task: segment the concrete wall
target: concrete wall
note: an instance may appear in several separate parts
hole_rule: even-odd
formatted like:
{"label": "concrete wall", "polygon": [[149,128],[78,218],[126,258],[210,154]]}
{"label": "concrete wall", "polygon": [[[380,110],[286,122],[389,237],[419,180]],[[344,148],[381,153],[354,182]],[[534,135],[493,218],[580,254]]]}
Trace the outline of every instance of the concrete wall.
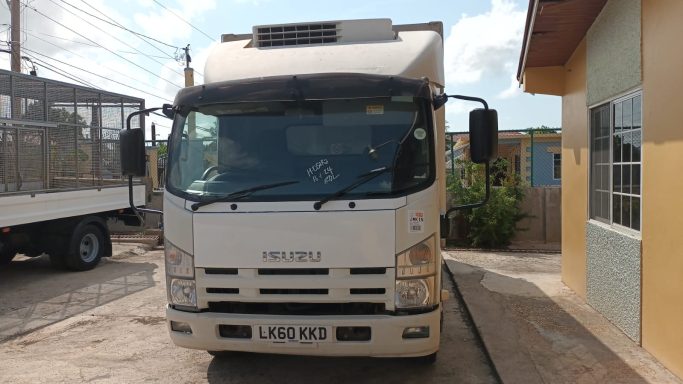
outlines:
{"label": "concrete wall", "polygon": [[562,195],[562,280],[580,296],[586,298],[586,249],[585,224],[588,219],[588,114],[586,94],[586,44],[584,39],[579,45],[565,66],[565,94],[562,99],[562,185],[564,193]]}
{"label": "concrete wall", "polygon": [[643,0],[643,25],[642,29],[643,63],[643,174],[642,183],[643,211],[642,215],[643,267],[643,304],[642,343],[645,348],[679,376],[683,378],[683,251],[681,231],[683,227],[683,210],[681,166],[683,162],[683,127],[681,121],[681,91],[683,87],[683,52],[680,48],[683,35],[683,24],[680,19],[683,14],[683,0]]}
{"label": "concrete wall", "polygon": [[535,187],[533,188],[527,188],[525,192],[525,198],[521,205],[522,211],[531,217],[523,219],[518,223],[518,227],[524,230],[517,232],[513,240],[515,242],[553,243],[558,244],[561,242],[561,197],[562,193],[560,188],[547,188]]}
{"label": "concrete wall", "polygon": [[[518,222],[519,230],[512,239],[513,243],[517,243],[521,246],[534,246],[540,244],[560,245],[562,235],[561,226],[561,197],[562,193],[560,188],[547,188],[537,187],[537,188],[525,188],[525,197],[521,204],[522,212],[530,216]],[[457,218],[451,221],[451,232],[449,235],[449,240],[464,240],[466,235],[466,230]],[[454,201],[454,196],[449,193],[449,201]]]}
{"label": "concrete wall", "polygon": [[617,232],[605,225],[589,222],[586,225],[587,251],[587,302],[621,329],[628,336],[636,342],[640,342],[641,300],[641,240],[636,236],[626,236],[622,233]]}
{"label": "concrete wall", "polygon": [[587,99],[588,105],[600,103],[640,84],[641,80],[641,0],[610,0],[606,4],[586,35],[587,45]]}

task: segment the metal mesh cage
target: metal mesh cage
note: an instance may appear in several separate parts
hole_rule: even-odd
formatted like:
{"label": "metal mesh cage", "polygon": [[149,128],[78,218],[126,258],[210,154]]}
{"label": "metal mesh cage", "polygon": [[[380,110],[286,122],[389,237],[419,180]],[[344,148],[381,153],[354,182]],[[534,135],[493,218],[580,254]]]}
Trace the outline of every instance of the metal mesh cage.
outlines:
{"label": "metal mesh cage", "polygon": [[[35,191],[45,191],[125,185],[120,169],[119,132],[125,125],[125,118],[129,113],[144,109],[144,100],[137,98],[11,72],[0,70],[0,193]],[[130,122],[133,128],[144,126],[144,116],[137,116]]]}

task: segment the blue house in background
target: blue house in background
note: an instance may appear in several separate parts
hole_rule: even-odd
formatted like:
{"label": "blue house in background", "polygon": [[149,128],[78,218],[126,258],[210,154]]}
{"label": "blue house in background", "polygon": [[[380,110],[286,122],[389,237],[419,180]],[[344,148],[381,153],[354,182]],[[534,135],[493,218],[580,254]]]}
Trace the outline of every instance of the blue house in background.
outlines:
{"label": "blue house in background", "polygon": [[[499,133],[499,142],[498,157],[507,159],[509,166],[508,172],[512,172],[519,175],[526,184],[533,187],[560,187],[561,183],[561,133],[554,131],[535,131],[533,135],[526,131],[509,132],[503,131]],[[453,164],[453,160],[469,158],[469,138],[467,134],[453,136],[453,150],[446,151],[445,158],[447,170],[454,172],[460,172],[452,167],[458,164]]]}

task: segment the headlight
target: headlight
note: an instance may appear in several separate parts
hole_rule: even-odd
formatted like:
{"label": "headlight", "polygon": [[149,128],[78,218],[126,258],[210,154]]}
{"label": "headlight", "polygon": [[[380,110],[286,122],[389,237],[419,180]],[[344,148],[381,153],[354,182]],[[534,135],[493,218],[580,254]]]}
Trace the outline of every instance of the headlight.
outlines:
{"label": "headlight", "polygon": [[187,278],[194,278],[194,268],[193,257],[189,253],[185,252],[167,241],[165,243],[165,258],[166,274],[169,276]]}
{"label": "headlight", "polygon": [[169,293],[171,303],[177,305],[191,307],[196,307],[197,305],[196,288],[194,280],[178,279],[174,278],[170,280]]}
{"label": "headlight", "polygon": [[402,279],[414,277],[430,276],[436,274],[436,258],[435,251],[434,236],[431,237],[419,243],[405,251],[397,255],[397,261],[396,266],[397,270],[396,275],[397,279]]}
{"label": "headlight", "polygon": [[419,243],[405,251],[397,255],[396,263],[395,308],[416,308],[430,306],[435,304],[437,300],[435,293],[436,289],[437,260],[434,236],[431,237]]}

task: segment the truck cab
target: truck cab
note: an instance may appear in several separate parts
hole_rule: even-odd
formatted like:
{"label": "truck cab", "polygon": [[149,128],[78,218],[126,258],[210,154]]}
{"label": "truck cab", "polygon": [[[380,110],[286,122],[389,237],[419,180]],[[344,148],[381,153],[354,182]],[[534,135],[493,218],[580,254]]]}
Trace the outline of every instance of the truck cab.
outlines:
{"label": "truck cab", "polygon": [[440,225],[446,211],[443,153],[445,146],[444,87],[442,23],[396,26],[388,19],[376,19],[256,26],[250,35],[226,35],[209,56],[205,69],[205,84],[180,90],[175,100],[164,206],[169,334],[176,345],[213,352],[236,351],[335,356],[426,357],[432,361],[438,352],[442,313]]}

